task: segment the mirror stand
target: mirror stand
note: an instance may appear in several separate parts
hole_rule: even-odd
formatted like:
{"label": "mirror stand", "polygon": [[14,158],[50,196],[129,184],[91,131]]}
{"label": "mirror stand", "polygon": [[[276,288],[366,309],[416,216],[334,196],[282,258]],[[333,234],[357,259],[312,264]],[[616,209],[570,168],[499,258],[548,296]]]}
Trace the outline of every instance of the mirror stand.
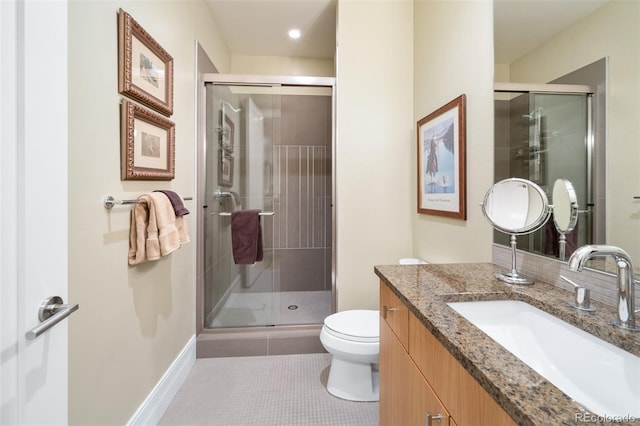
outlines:
{"label": "mirror stand", "polygon": [[511,272],[500,272],[496,273],[496,278],[507,283],[512,284],[525,285],[529,285],[533,284],[534,280],[528,277],[521,275],[517,270],[517,256],[516,258],[517,234],[510,234],[510,242],[512,257]]}
{"label": "mirror stand", "polygon": [[510,235],[510,243],[512,254],[511,272],[496,272],[496,278],[509,284],[530,285],[534,283],[534,279],[521,275],[517,270],[517,259],[516,255],[517,235],[528,234],[542,227],[548,221],[550,210],[547,197],[543,189],[533,182],[522,178],[509,178],[500,181],[493,185],[487,192],[481,206],[485,216],[495,229],[506,234]]}
{"label": "mirror stand", "polygon": [[564,232],[560,232],[559,235],[558,241],[559,251],[559,260],[564,261],[566,260],[566,237]]}

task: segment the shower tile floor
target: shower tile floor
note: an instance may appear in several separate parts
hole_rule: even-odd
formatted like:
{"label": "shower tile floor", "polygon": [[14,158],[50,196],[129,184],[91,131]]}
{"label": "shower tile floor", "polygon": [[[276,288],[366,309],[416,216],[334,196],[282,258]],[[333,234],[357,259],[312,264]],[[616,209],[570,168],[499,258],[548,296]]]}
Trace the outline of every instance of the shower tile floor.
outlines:
{"label": "shower tile floor", "polygon": [[325,317],[331,314],[331,291],[291,291],[289,292],[244,292],[231,294],[223,306],[208,326],[214,328],[277,325],[322,324]]}

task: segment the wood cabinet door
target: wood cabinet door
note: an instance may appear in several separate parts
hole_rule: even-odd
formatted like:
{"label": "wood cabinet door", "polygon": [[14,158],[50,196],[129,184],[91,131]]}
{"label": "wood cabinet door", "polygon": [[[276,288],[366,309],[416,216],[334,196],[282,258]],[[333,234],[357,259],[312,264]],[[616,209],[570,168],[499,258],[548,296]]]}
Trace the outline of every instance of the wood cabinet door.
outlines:
{"label": "wood cabinet door", "polygon": [[450,426],[450,417],[447,411],[432,389],[412,361],[410,361],[415,372],[412,376],[408,384],[412,396],[411,411],[412,415],[408,424],[413,425],[440,426]]}
{"label": "wood cabinet door", "polygon": [[[436,426],[449,426],[449,415],[419,371],[398,339],[392,331],[390,326],[381,317],[380,326],[380,357],[379,361],[380,375],[380,425],[385,426],[431,425]],[[427,423],[427,412],[433,417],[431,423]],[[437,419],[438,414],[442,417]]]}
{"label": "wood cabinet door", "polygon": [[407,368],[404,362],[402,362],[402,355],[407,353],[385,320],[381,316],[380,321],[380,349],[379,362],[380,426],[391,426],[395,425],[402,426],[409,425],[409,395],[406,386],[408,378]]}
{"label": "wood cabinet door", "polygon": [[438,396],[458,423],[462,425],[497,426],[514,426],[515,424],[509,416],[431,333],[424,326],[414,315],[410,315],[409,321],[410,337],[410,354],[415,363]]}

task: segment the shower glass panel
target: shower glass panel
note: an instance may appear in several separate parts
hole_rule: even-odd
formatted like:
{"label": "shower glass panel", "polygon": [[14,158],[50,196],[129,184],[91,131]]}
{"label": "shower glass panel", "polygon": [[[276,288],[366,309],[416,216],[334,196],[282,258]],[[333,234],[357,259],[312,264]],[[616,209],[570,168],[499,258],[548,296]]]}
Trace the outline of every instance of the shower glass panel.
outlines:
{"label": "shower glass panel", "polygon": [[[280,85],[236,85],[207,83],[206,189],[204,275],[204,328],[228,328],[318,324],[331,312],[331,218],[332,92],[330,88],[299,88]],[[262,211],[261,221],[264,259],[251,265],[235,265],[231,240],[231,211],[257,209]]]}
{"label": "shower glass panel", "polygon": [[[507,93],[495,92],[494,98],[495,116],[495,149],[494,154],[495,182],[512,176],[528,179],[540,185],[551,201],[553,183],[560,178],[568,179],[573,185],[578,199],[579,215],[576,228],[567,235],[566,255],[568,256],[579,246],[590,243],[592,238],[592,226],[590,213],[592,208],[591,167],[591,117],[590,96],[582,94],[528,93]],[[551,219],[544,227],[534,233],[518,237],[518,246],[531,252],[545,255],[558,256],[558,246],[559,236]],[[494,242],[509,245],[509,236],[495,231]]]}

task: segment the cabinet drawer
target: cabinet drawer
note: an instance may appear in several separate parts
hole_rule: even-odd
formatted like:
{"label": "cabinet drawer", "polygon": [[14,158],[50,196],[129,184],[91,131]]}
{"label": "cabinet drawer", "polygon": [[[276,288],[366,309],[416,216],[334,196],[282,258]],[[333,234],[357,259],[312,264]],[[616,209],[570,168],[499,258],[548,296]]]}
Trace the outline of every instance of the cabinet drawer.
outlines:
{"label": "cabinet drawer", "polygon": [[382,280],[380,283],[380,314],[384,320],[390,327],[404,347],[408,349],[408,321],[409,313],[408,309],[404,304]]}

